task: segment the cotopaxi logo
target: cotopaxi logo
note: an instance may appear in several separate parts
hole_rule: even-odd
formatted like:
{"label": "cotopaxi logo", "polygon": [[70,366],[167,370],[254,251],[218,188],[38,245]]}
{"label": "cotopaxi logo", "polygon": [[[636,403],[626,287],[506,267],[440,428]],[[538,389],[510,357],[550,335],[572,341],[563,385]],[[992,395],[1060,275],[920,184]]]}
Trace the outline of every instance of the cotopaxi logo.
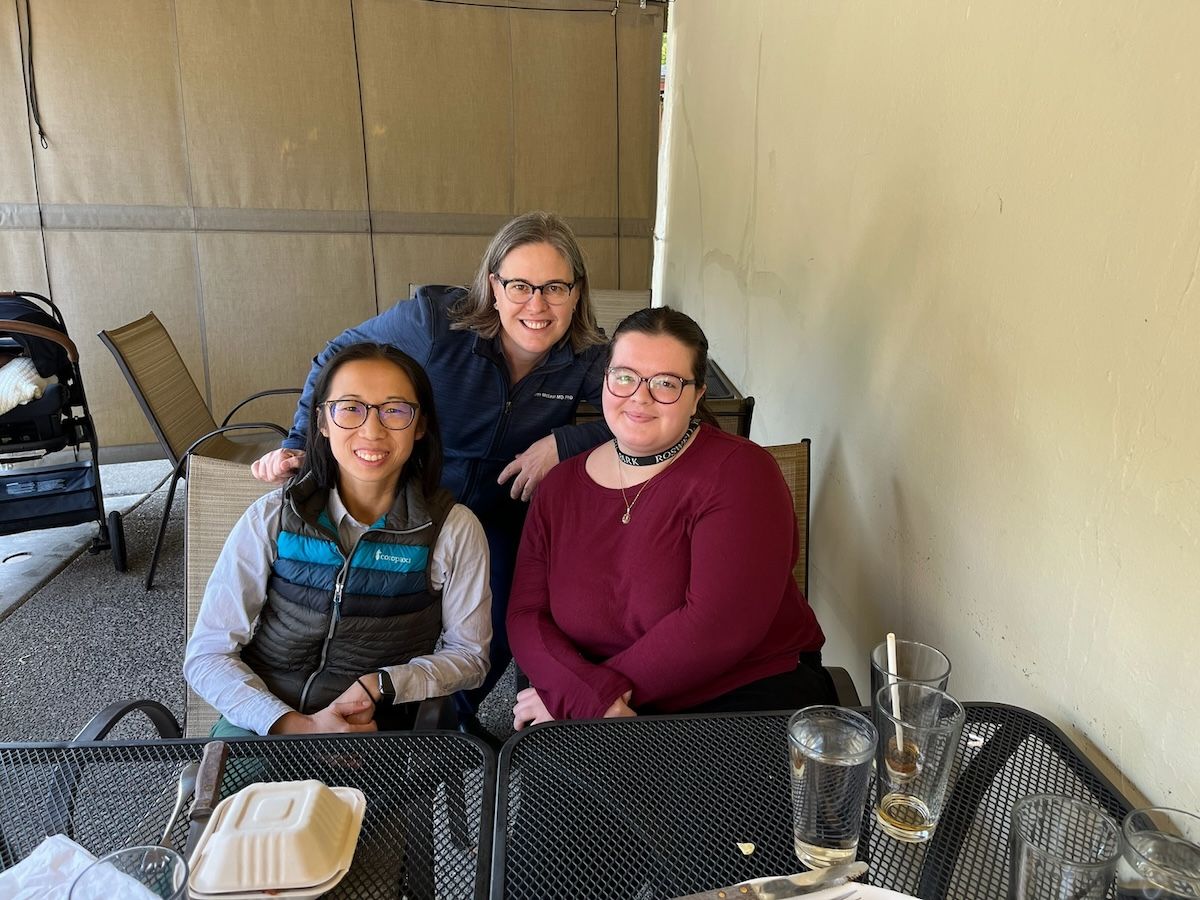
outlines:
{"label": "cotopaxi logo", "polygon": [[400,564],[411,564],[413,561],[411,557],[405,556],[399,556],[390,554],[381,549],[377,549],[375,553],[375,561],[385,561]]}

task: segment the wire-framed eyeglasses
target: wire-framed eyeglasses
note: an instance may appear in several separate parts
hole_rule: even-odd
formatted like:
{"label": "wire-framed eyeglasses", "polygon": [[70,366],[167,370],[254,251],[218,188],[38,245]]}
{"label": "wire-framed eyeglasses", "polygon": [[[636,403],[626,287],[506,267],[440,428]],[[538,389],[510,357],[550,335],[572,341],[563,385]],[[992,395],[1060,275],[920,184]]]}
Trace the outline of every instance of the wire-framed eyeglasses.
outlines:
{"label": "wire-framed eyeglasses", "polygon": [[342,399],[343,400],[324,401],[321,405],[325,407],[330,418],[335,425],[344,429],[352,429],[360,427],[365,423],[371,409],[375,410],[381,424],[389,430],[398,431],[406,429],[412,425],[417,415],[418,405],[404,401],[389,401],[382,404],[371,404],[356,400]]}
{"label": "wire-framed eyeglasses", "polygon": [[506,279],[496,273],[491,274],[501,285],[506,299],[516,304],[526,304],[536,292],[541,291],[544,301],[551,305],[561,305],[568,301],[578,281],[569,282],[557,281],[552,281],[541,284],[533,284],[523,279],[516,278]]}
{"label": "wire-framed eyeglasses", "polygon": [[672,404],[679,401],[685,386],[698,384],[695,379],[683,379],[668,373],[660,373],[649,376],[642,376],[632,369],[621,367],[610,367],[605,370],[605,384],[610,393],[619,398],[626,398],[635,394],[642,383],[646,383],[652,400],[664,404]]}

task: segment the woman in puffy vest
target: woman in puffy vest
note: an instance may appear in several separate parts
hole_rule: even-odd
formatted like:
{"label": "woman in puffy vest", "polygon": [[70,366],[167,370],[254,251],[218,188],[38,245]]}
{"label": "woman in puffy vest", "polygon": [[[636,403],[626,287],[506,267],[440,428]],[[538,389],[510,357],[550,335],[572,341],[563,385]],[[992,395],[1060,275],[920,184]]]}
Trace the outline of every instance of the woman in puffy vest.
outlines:
{"label": "woman in puffy vest", "polygon": [[285,486],[264,496],[249,508],[231,532],[209,580],[185,658],[183,675],[195,691],[222,714],[212,733],[217,737],[262,734],[368,731],[410,727],[418,701],[477,686],[487,674],[491,629],[487,542],[476,516],[441,487],[442,447],[430,381],[418,362],[392,346],[359,342],[338,351],[321,370],[310,411],[303,469]]}

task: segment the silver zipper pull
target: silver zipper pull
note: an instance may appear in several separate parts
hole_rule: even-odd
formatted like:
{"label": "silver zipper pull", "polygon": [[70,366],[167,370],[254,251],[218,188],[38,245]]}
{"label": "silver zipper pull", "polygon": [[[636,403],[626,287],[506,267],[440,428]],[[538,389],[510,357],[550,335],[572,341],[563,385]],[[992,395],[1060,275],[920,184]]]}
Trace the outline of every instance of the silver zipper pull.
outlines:
{"label": "silver zipper pull", "polygon": [[335,590],[333,599],[334,609],[333,617],[335,621],[340,620],[340,610],[344,586],[343,576],[340,572],[335,584]]}

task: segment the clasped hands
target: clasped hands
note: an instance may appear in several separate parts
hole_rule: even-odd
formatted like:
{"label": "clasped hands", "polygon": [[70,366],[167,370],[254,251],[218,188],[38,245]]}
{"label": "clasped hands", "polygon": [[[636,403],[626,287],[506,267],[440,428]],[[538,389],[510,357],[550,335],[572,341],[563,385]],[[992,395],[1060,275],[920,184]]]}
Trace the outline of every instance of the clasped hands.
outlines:
{"label": "clasped hands", "polygon": [[326,707],[314,713],[306,714],[293,711],[286,714],[276,721],[270,730],[270,734],[337,733],[353,733],[376,732],[378,727],[374,720],[376,698],[371,692],[364,681],[360,679],[350,685]]}
{"label": "clasped hands", "polygon": [[[544,722],[554,721],[554,716],[550,714],[536,688],[530,687],[519,692],[513,709],[514,717],[514,728],[519,731],[526,727]],[[623,695],[615,700],[604,714],[603,718],[636,717],[637,713],[629,704],[633,691],[626,691]]]}

